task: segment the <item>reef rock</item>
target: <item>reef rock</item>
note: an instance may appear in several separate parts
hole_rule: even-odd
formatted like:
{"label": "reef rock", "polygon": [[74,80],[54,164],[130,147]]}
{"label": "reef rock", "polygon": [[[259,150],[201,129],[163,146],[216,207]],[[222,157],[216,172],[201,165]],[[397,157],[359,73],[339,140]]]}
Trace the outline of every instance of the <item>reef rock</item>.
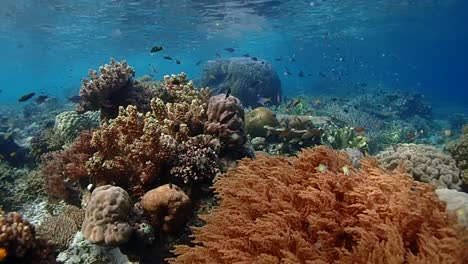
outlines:
{"label": "reef rock", "polygon": [[217,94],[224,92],[230,87],[232,95],[240,99],[245,106],[258,106],[257,99],[260,97],[270,98],[272,104],[279,104],[278,100],[281,96],[281,82],[277,73],[271,64],[262,60],[253,60],[250,58],[230,58],[226,59],[212,60],[205,63],[202,73],[200,84],[203,87],[209,87]]}

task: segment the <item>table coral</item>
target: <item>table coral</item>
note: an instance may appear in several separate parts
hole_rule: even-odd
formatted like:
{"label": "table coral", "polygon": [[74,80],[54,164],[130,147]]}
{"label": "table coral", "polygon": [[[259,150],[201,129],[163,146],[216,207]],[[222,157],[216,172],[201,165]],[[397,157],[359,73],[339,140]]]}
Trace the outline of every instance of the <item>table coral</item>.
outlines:
{"label": "table coral", "polygon": [[441,188],[459,189],[461,184],[460,171],[457,167],[454,159],[440,151],[433,146],[420,144],[400,144],[388,148],[384,151],[379,153],[376,157],[380,164],[386,169],[392,170],[398,167],[401,162],[404,162],[407,172],[416,180],[429,183],[432,183]]}
{"label": "table coral", "polygon": [[[296,157],[276,157],[259,155],[256,160],[243,159],[237,168],[232,169],[215,183],[214,188],[220,200],[219,206],[209,215],[204,215],[205,225],[194,230],[194,246],[176,246],[176,257],[168,260],[171,263],[359,263],[467,263],[468,249],[465,238],[467,233],[457,226],[455,218],[447,215],[444,203],[437,198],[432,186],[412,180],[403,170],[390,173],[380,168],[373,159],[363,159],[360,171],[352,167],[345,154],[322,146],[311,149],[305,149]],[[343,172],[346,165],[348,173]]]}
{"label": "table coral", "polygon": [[166,184],[145,193],[141,200],[141,206],[150,219],[151,225],[157,230],[161,230],[165,232],[172,232],[179,231],[178,229],[184,224],[190,213],[191,207],[190,198],[177,186],[173,184]]}
{"label": "table coral", "polygon": [[89,241],[95,244],[109,246],[117,246],[128,241],[133,231],[130,225],[126,222],[128,213],[131,205],[131,201],[130,197],[126,191],[119,187],[109,185],[105,185],[96,188],[92,193],[85,212],[85,218],[82,227],[82,233]]}

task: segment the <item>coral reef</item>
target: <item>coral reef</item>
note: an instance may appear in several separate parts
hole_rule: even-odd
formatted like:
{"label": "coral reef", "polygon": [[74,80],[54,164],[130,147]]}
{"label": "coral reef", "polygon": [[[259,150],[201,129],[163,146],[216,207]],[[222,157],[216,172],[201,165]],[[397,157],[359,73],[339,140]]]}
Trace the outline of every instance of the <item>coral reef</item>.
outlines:
{"label": "coral reef", "polygon": [[[177,257],[168,260],[171,263],[359,263],[467,263],[466,231],[457,226],[455,218],[447,216],[444,203],[439,200],[430,185],[413,181],[402,169],[390,173],[380,168],[372,158],[362,161],[360,170],[353,169],[343,154],[324,147],[317,147],[313,149],[306,149],[295,158],[259,156],[254,160],[243,159],[237,168],[231,170],[217,181],[214,186],[220,200],[219,206],[209,215],[202,216],[207,225],[194,229],[194,246],[179,245],[175,250]],[[343,166],[349,166],[346,174]]]}
{"label": "coral reef", "polygon": [[209,86],[216,94],[225,93],[229,87],[233,95],[240,99],[244,105],[253,107],[258,106],[257,101],[259,97],[271,98],[272,104],[278,104],[277,98],[281,98],[281,82],[278,75],[271,64],[265,61],[261,60],[256,61],[249,58],[230,58],[228,59],[223,59],[207,61],[204,65],[200,82],[202,86]]}
{"label": "coral reef", "polygon": [[166,184],[147,192],[142,198],[140,204],[144,211],[149,217],[151,225],[154,229],[163,231],[164,232],[172,232],[179,231],[184,224],[190,214],[191,208],[191,202],[189,197],[177,186],[173,184]]}
{"label": "coral reef", "polygon": [[15,212],[11,212],[7,214],[0,210],[0,248],[5,249],[6,258],[1,260],[7,263],[28,263],[49,264],[56,263],[53,248],[51,244],[44,240],[36,238],[34,226],[27,221],[19,214]]}
{"label": "coral reef", "polygon": [[367,137],[361,135],[352,127],[344,127],[325,131],[323,136],[323,140],[324,144],[331,146],[335,149],[339,149],[354,148],[358,149],[362,152],[368,152],[368,148]]}
{"label": "coral reef", "polygon": [[267,129],[264,128],[264,126],[269,126],[274,127],[279,126],[279,123],[274,112],[268,108],[264,107],[258,107],[247,113],[245,117],[245,128],[247,133],[252,137],[267,137]]}
{"label": "coral reef", "polygon": [[89,241],[95,244],[109,246],[117,246],[128,241],[133,231],[131,227],[127,222],[127,215],[131,206],[131,199],[127,192],[122,188],[109,185],[105,185],[96,188],[92,193],[85,212],[85,217],[82,226],[82,233]]}
{"label": "coral reef", "polygon": [[[82,131],[78,137],[68,149],[49,153],[43,155],[43,159],[42,172],[44,176],[44,189],[51,200],[65,200],[72,204],[79,205],[79,195],[80,181],[86,181],[88,176],[88,172],[85,164],[95,151],[90,142],[92,137],[91,131]],[[84,182],[83,185],[87,184],[89,182]]]}
{"label": "coral reef", "polygon": [[81,101],[77,107],[77,111],[81,113],[88,111],[94,111],[101,110],[101,121],[103,121],[116,116],[120,105],[126,105],[125,100],[129,91],[128,91],[133,84],[133,78],[135,74],[133,68],[128,65],[126,61],[119,62],[113,59],[112,58],[110,64],[106,64],[99,68],[100,76],[96,70],[89,70],[88,74],[90,79],[89,80],[84,78],[82,81],[82,86],[80,90]]}
{"label": "coral reef", "polygon": [[416,180],[428,183],[432,183],[441,188],[459,189],[461,184],[460,171],[456,165],[455,160],[432,146],[419,144],[400,144],[389,148],[384,151],[379,153],[376,157],[382,167],[389,170],[392,170],[398,167],[401,162],[404,162],[408,173]]}
{"label": "coral reef", "polygon": [[0,133],[0,160],[4,160],[13,166],[18,167],[23,165],[27,163],[27,152],[25,148],[20,146],[15,142],[11,133]]}
{"label": "coral reef", "polygon": [[451,155],[457,162],[458,167],[462,170],[462,178],[463,184],[464,184],[468,185],[468,125],[465,125],[462,130],[462,133],[457,141],[449,143],[447,146],[447,150],[449,151]]}

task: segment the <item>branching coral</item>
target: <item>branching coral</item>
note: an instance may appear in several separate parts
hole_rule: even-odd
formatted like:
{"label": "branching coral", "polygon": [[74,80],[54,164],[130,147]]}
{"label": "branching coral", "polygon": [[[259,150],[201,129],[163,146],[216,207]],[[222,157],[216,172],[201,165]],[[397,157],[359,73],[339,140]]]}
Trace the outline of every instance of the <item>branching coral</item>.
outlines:
{"label": "branching coral", "polygon": [[449,156],[438,150],[432,146],[420,144],[401,144],[391,147],[380,153],[376,157],[381,165],[385,168],[391,170],[397,168],[400,163],[404,162],[408,173],[412,175],[415,180],[429,183],[433,183],[437,186],[442,188],[459,189],[461,184],[460,171],[457,167],[455,161]]}
{"label": "branching coral", "polygon": [[0,210],[0,248],[4,251],[5,257],[0,260],[9,263],[27,263],[50,264],[56,263],[54,253],[51,244],[44,240],[36,238],[34,226],[27,221],[19,214],[15,212],[11,212],[7,214]]}
{"label": "branching coral", "polygon": [[174,138],[170,136],[171,132],[168,127],[162,126],[156,117],[152,112],[145,115],[139,113],[135,106],[129,106],[125,109],[121,107],[118,117],[108,124],[104,125],[93,133],[91,144],[97,150],[86,163],[89,174],[93,183],[100,185],[114,183],[129,190],[134,195],[141,196],[145,190],[144,186],[150,184],[157,179],[162,166],[169,161],[177,147],[177,142]]}
{"label": "branching coral", "polygon": [[82,180],[87,179],[88,173],[85,164],[95,151],[95,149],[90,144],[92,135],[90,131],[83,131],[68,149],[49,153],[43,155],[43,162],[42,170],[45,180],[44,188],[49,197],[56,200],[66,200],[71,203],[77,203],[76,200],[80,186],[79,183]]}
{"label": "branching coral", "polygon": [[237,168],[231,170],[214,184],[221,203],[211,215],[202,216],[207,225],[195,229],[194,246],[177,246],[175,252],[179,256],[169,260],[172,263],[360,263],[466,263],[468,246],[462,239],[466,234],[459,230],[455,218],[446,215],[444,202],[439,201],[431,186],[424,183],[415,182],[401,170],[395,171],[391,174],[379,168],[374,160],[363,160],[361,170],[353,169],[344,154],[322,147],[306,149],[296,158],[258,156],[254,161],[244,159]]}
{"label": "branching coral", "polygon": [[101,110],[101,120],[114,117],[117,113],[119,105],[123,105],[126,98],[126,94],[133,84],[132,78],[135,74],[133,68],[128,65],[126,61],[118,62],[112,58],[110,64],[106,64],[99,68],[100,76],[96,70],[89,70],[89,76],[90,80],[84,79],[82,81],[82,86],[80,90],[80,95],[82,100],[77,107],[77,111],[81,112]]}

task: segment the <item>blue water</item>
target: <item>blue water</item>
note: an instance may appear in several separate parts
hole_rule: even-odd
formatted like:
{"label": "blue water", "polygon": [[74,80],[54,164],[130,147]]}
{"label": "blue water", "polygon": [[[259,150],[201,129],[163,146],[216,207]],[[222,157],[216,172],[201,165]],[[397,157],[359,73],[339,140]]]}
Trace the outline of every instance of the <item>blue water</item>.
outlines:
{"label": "blue water", "polygon": [[[0,4],[0,46],[2,62],[0,66],[0,104],[17,104],[16,99],[26,92],[35,91],[62,98],[78,92],[82,78],[87,76],[88,69],[97,68],[111,59],[126,60],[135,68],[138,76],[151,73],[150,63],[160,71],[154,77],[159,79],[165,74],[184,71],[193,79],[199,78],[201,67],[195,65],[196,61],[214,59],[216,52],[224,57],[239,56],[245,52],[274,64],[282,80],[283,89],[289,94],[309,93],[314,95],[340,93],[345,95],[353,91],[355,82],[368,82],[367,89],[401,89],[425,93],[439,113],[468,112],[468,89],[466,79],[468,75],[468,36],[466,12],[468,3],[462,0],[431,1],[427,0],[406,0],[360,1],[356,0],[276,1],[272,0],[240,1],[212,0],[208,1],[122,0],[2,0]],[[342,79],[325,80],[318,75],[319,71],[327,74],[334,69],[346,74]],[[303,78],[282,75],[285,66],[295,73],[301,70],[310,75]],[[154,54],[149,53],[151,46],[164,45],[164,51]],[[162,59],[164,54],[181,60],[181,65]],[[223,50],[228,46],[237,50],[232,54]],[[279,57],[283,59],[279,62],[274,59]]]}

